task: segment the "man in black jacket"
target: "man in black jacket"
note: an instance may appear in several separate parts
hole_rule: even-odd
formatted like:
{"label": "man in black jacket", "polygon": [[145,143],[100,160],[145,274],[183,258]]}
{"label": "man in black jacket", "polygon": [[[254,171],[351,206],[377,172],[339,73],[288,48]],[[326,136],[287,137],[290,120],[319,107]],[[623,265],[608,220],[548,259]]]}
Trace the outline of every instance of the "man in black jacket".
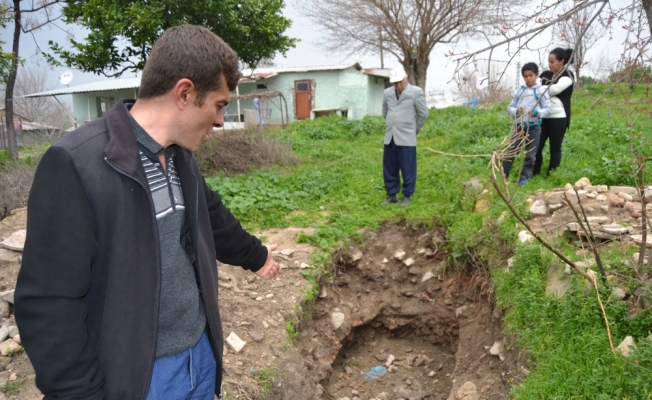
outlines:
{"label": "man in black jacket", "polygon": [[246,232],[222,202],[220,196],[207,187],[193,155],[214,128],[223,125],[222,111],[239,79],[237,54],[206,28],[188,25],[168,29],[154,46],[143,72],[138,100],[122,100],[102,118],[89,123],[65,137],[45,153],[37,169],[28,204],[27,239],[15,294],[15,313],[23,344],[36,372],[36,383],[47,399],[211,399],[221,391],[223,336],[218,305],[216,259],[254,271],[267,280],[282,272],[270,255],[275,246],[264,247],[258,239]]}

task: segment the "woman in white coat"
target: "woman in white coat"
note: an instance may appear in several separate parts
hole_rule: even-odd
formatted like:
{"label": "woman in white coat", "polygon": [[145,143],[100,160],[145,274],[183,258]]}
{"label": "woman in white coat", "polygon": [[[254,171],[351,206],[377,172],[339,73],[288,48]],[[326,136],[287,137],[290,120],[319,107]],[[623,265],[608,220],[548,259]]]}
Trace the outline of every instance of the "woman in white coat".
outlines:
{"label": "woman in white coat", "polygon": [[571,109],[571,96],[573,91],[574,75],[564,67],[571,59],[573,49],[554,48],[549,55],[549,70],[542,72],[540,76],[542,85],[545,91],[547,85],[552,108],[551,113],[542,120],[540,141],[538,145],[534,167],[532,175],[537,175],[541,172],[543,147],[550,138],[550,154],[549,171],[555,169],[560,165],[562,153],[561,148],[566,131],[570,125]]}

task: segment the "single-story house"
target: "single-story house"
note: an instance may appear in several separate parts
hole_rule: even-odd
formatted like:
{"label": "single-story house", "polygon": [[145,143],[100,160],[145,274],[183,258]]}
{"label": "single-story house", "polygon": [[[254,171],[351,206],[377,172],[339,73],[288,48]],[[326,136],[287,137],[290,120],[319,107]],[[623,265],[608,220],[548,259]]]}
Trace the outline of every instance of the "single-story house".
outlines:
{"label": "single-story house", "polygon": [[[64,131],[60,128],[32,121],[14,112],[13,114],[14,128],[16,135],[17,144],[19,147],[26,146],[36,146],[48,142],[55,142],[63,135]],[[0,150],[4,150],[8,148],[8,136],[6,130],[6,109],[0,106]]]}
{"label": "single-story house", "polygon": [[[382,111],[382,94],[384,89],[389,86],[389,69],[364,69],[357,63],[352,65],[324,67],[289,68],[285,69],[269,68],[243,71],[243,76],[235,92],[232,93],[232,100],[226,112],[227,120],[257,123],[286,123],[299,119],[313,118],[332,113],[337,113],[351,119],[360,119],[367,115],[380,115]],[[112,79],[31,94],[24,97],[72,95],[73,113],[76,123],[80,125],[103,116],[120,98],[138,98],[140,77],[123,79]]]}

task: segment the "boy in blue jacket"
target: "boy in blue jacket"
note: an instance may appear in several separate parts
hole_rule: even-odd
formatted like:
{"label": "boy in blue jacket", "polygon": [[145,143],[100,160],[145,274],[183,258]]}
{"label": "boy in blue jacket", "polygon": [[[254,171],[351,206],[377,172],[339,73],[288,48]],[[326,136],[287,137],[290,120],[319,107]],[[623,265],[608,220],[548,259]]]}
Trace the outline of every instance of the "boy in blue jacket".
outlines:
{"label": "boy in blue jacket", "polygon": [[551,105],[548,93],[537,83],[538,69],[536,63],[526,63],[521,70],[525,85],[515,90],[508,108],[509,113],[515,117],[516,129],[511,138],[511,143],[506,153],[502,164],[505,178],[508,178],[515,157],[520,151],[525,140],[526,151],[524,165],[518,181],[518,186],[524,186],[532,176],[541,129],[542,118],[546,117],[551,111]]}

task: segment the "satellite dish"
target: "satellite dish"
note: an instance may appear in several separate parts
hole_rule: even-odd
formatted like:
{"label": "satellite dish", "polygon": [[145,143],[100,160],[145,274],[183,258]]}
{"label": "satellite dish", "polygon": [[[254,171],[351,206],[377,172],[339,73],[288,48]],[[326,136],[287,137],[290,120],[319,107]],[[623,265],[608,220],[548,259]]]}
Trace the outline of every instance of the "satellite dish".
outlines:
{"label": "satellite dish", "polygon": [[71,82],[73,77],[73,73],[70,71],[66,71],[62,73],[59,79],[61,84],[66,86]]}

